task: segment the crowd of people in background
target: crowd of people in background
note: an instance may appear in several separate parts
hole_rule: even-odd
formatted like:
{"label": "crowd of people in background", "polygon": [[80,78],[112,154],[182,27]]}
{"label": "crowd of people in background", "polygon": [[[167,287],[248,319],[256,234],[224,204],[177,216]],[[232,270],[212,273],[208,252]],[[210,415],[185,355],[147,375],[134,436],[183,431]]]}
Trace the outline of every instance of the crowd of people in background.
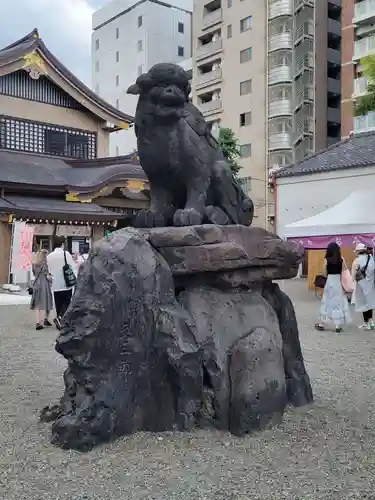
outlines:
{"label": "crowd of people in background", "polygon": [[337,333],[341,332],[344,326],[351,322],[349,300],[354,307],[355,311],[362,314],[364,320],[359,328],[370,330],[375,329],[373,318],[373,309],[375,309],[375,262],[372,250],[361,243],[356,244],[355,257],[352,264],[351,270],[349,270],[343,257],[339,246],[335,243],[330,243],[327,248],[324,263],[323,276],[325,276],[325,283],[320,308],[320,321],[314,326],[318,330],[324,330],[329,323],[333,324]]}
{"label": "crowd of people in background", "polygon": [[[87,260],[89,251],[89,244],[83,247],[81,253],[73,257],[67,248],[65,238],[61,236],[55,236],[53,243],[53,251],[50,253],[44,249],[37,251],[33,260],[32,267],[34,278],[33,286],[31,288],[31,309],[35,311],[36,317],[36,329],[41,330],[52,325],[50,315],[55,308],[55,315],[53,322],[57,329],[61,330],[61,321],[70,304],[79,267]],[[70,281],[67,277],[67,270],[70,277]]]}

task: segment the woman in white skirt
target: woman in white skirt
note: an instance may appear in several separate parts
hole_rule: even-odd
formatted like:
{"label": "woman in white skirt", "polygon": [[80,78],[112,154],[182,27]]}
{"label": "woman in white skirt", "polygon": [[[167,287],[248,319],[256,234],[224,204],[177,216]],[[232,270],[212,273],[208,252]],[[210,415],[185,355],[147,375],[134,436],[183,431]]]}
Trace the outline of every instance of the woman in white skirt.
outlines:
{"label": "woman in white skirt", "polygon": [[363,317],[363,323],[360,328],[371,330],[375,328],[373,320],[373,310],[375,307],[375,279],[374,275],[375,271],[375,265],[373,257],[369,254],[365,244],[360,243],[355,247],[356,257],[352,266],[352,275],[355,285],[355,289],[351,299],[356,311],[362,313]]}
{"label": "woman in white skirt", "polygon": [[315,325],[315,329],[322,331],[327,323],[333,323],[337,333],[341,332],[343,326],[351,321],[349,306],[347,297],[342,287],[341,280],[341,276],[344,264],[341,254],[340,247],[335,243],[330,243],[327,248],[324,264],[324,274],[327,278],[321,302],[320,311],[320,322]]}

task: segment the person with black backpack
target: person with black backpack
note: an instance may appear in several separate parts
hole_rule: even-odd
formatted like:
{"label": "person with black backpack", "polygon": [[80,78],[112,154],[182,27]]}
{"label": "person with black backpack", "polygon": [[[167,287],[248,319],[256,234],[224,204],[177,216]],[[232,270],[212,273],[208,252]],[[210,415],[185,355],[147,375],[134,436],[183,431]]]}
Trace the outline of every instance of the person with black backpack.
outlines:
{"label": "person with black backpack", "polygon": [[54,297],[56,316],[54,320],[57,329],[61,329],[61,320],[69,306],[72,297],[73,289],[76,285],[77,273],[76,265],[69,251],[65,249],[65,238],[62,236],[55,236],[53,243],[54,250],[47,256],[48,267],[52,277],[52,289]]}
{"label": "person with black backpack", "polygon": [[370,255],[366,246],[362,243],[358,243],[355,248],[356,256],[352,266],[352,276],[355,283],[355,289],[352,298],[352,304],[354,304],[356,311],[362,313],[363,317],[363,323],[360,328],[371,330],[375,328],[373,317],[373,310],[375,307],[375,263],[374,258]]}

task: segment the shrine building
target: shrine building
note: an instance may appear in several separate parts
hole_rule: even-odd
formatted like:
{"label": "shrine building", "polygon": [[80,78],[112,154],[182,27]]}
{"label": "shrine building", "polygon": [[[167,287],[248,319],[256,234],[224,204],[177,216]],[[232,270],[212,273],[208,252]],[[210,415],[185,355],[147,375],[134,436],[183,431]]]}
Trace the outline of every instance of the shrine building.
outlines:
{"label": "shrine building", "polygon": [[149,204],[149,191],[147,179],[139,163],[136,153],[121,157],[108,157],[110,133],[132,126],[133,117],[122,112],[103,100],[68,70],[48,49],[35,29],[25,37],[0,50],[0,284],[8,282],[12,273],[12,262],[17,233],[17,223],[24,222],[34,227],[34,246],[51,249],[52,235],[59,234],[67,237],[70,250],[81,242],[90,243],[102,237],[105,232],[127,225],[135,213]]}

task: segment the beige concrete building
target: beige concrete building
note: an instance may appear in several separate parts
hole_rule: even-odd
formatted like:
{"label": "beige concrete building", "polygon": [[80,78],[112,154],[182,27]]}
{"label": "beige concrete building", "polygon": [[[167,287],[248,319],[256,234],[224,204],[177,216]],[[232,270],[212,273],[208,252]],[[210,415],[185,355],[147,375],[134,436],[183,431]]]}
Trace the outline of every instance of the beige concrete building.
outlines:
{"label": "beige concrete building", "polygon": [[240,143],[242,168],[240,175],[245,178],[244,184],[256,206],[255,224],[270,228],[274,222],[274,195],[268,189],[269,172],[271,168],[298,162],[314,151],[322,149],[340,139],[340,82],[341,0],[267,0],[261,1],[239,0],[195,0],[193,16],[193,100],[211,124],[214,132],[219,126],[232,128]]}

